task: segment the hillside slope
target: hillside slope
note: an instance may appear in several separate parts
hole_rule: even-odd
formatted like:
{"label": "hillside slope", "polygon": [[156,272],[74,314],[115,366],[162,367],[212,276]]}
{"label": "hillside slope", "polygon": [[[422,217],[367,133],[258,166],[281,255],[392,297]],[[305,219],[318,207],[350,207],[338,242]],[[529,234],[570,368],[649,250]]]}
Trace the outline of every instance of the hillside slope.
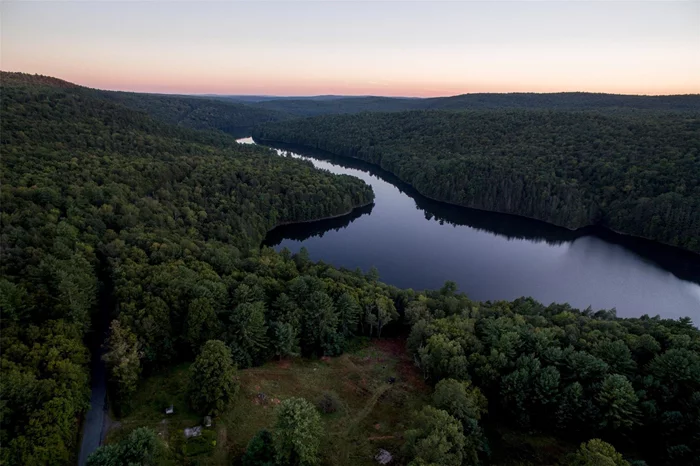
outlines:
{"label": "hillside slope", "polygon": [[[266,232],[279,223],[313,219],[339,214],[372,201],[372,188],[355,178],[318,171],[309,163],[278,156],[265,148],[237,144],[234,139],[221,133],[197,131],[157,122],[144,114],[110,102],[86,90],[41,77],[2,82],[1,162],[2,230],[0,241],[1,368],[0,464],[69,464],[76,449],[77,422],[89,399],[87,335],[101,319],[118,319],[124,331],[139,338],[133,349],[138,371],[127,376],[132,384],[140,373],[139,356],[157,365],[170,360],[176,349],[188,355],[191,350],[181,337],[187,315],[164,296],[174,282],[179,293],[177,303],[186,307],[196,297],[211,299],[217,310],[227,306],[226,286],[218,273],[239,276],[237,262],[257,248]],[[126,362],[110,375],[115,391],[120,386]],[[105,315],[96,304],[115,302],[114,315]],[[212,298],[213,294],[226,297],[221,304]],[[114,296],[103,295],[114,287]],[[169,272],[174,276],[159,282]],[[133,288],[124,285],[135,279]]]}
{"label": "hillside slope", "polygon": [[167,123],[194,129],[200,129],[219,130],[237,136],[249,135],[252,127],[260,123],[279,121],[293,118],[293,115],[272,109],[271,110],[250,105],[199,97],[178,96],[108,91],[96,91],[100,97],[135,110],[143,111],[154,118]]}
{"label": "hillside slope", "polygon": [[601,225],[613,230],[700,252],[700,113],[688,112],[633,111],[605,112],[497,110],[458,112],[422,111],[317,117],[262,126],[253,133],[256,138],[300,145],[358,158],[376,164],[393,173],[428,197],[458,205],[531,217],[573,229],[589,225]]}
{"label": "hillside slope", "polygon": [[688,111],[700,111],[700,95],[640,96],[575,92],[564,93],[480,93],[434,98],[396,98],[369,96],[365,97],[344,97],[332,99],[295,99],[289,98],[256,102],[250,104],[261,108],[278,111],[305,117],[329,114],[351,114],[365,112],[393,112],[411,110],[457,110],[480,109],[538,109],[581,110],[604,109],[610,111],[625,109],[634,109]]}
{"label": "hillside slope", "polygon": [[217,130],[237,136],[248,135],[253,126],[262,123],[284,120],[295,117],[290,114],[235,102],[204,97],[111,91],[88,88],[59,79],[47,76],[10,72],[0,72],[0,80],[5,87],[14,87],[42,85],[54,88],[71,88],[74,92],[84,94],[87,98],[103,100],[142,112],[159,121],[169,124],[194,129]]}

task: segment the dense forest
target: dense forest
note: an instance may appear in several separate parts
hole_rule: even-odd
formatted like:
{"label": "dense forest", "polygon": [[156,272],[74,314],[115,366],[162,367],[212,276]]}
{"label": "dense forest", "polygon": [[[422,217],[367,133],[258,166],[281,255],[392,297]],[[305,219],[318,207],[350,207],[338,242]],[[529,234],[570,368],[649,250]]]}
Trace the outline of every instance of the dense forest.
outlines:
{"label": "dense forest", "polygon": [[[127,393],[133,373],[123,368],[157,365],[196,348],[200,326],[214,325],[208,315],[230,306],[228,290],[237,289],[242,301],[245,277],[238,265],[276,224],[336,215],[373,201],[372,189],[355,178],[315,170],[311,164],[275,155],[264,148],[240,145],[224,134],[200,132],[162,124],[131,110],[69,86],[53,86],[43,78],[35,83],[3,78],[2,97],[2,215],[0,300],[2,307],[2,420],[0,435],[3,464],[66,464],[74,453],[78,416],[85,410],[88,397],[88,353],[83,340],[96,316],[99,293],[113,284],[117,308],[110,338],[111,345],[126,345],[135,334],[133,353],[109,353],[116,392]],[[241,358],[258,358],[258,353],[241,353]],[[236,331],[227,326],[232,339]],[[198,311],[202,321],[193,320]]]}
{"label": "dense forest", "polygon": [[[398,442],[395,465],[516,464],[499,460],[503,426],[521,432],[540,432],[574,445],[558,464],[583,465],[691,465],[700,463],[700,333],[689,318],[677,321],[654,318],[618,319],[613,311],[576,310],[562,303],[545,306],[525,297],[512,302],[476,302],[457,292],[454,282],[434,291],[403,290],[381,283],[377,269],[349,271],[310,261],[305,249],[294,255],[258,247],[266,233],[277,225],[338,215],[372,203],[373,190],[356,178],[315,170],[312,165],[254,145],[240,145],[221,131],[201,131],[166,123],[101,95],[51,78],[2,74],[2,152],[0,264],[0,444],[0,464],[62,465],[75,463],[79,425],[88,405],[90,349],[86,343],[105,318],[109,328],[103,347],[112,407],[121,420],[128,416],[146,382],[166,371],[185,366],[187,382],[175,388],[186,392],[187,408],[199,420],[209,415],[221,423],[241,399],[238,394],[245,373],[273,360],[301,361],[300,366],[333,359],[363,343],[399,336],[413,364],[397,378],[382,378],[381,389],[368,401],[400,411],[407,428],[377,441]],[[311,401],[298,392],[274,403],[274,421],[250,437],[246,451],[213,456],[214,448],[225,448],[213,429],[186,440],[182,430],[171,429],[166,440],[146,417],[90,456],[90,466],[182,464],[309,465],[333,462],[333,444],[324,428],[329,419],[342,419],[347,405],[336,392]],[[388,390],[413,375],[426,390],[409,401],[405,392]],[[423,120],[405,121],[424,149],[443,142],[420,130]],[[378,134],[390,133],[395,118],[418,118],[411,113],[379,116]],[[671,180],[662,175],[666,160],[645,188],[653,191]],[[653,144],[661,123],[644,120],[647,144]],[[672,179],[693,193],[693,173],[678,173]],[[437,127],[473,114],[425,114],[424,118],[444,117]],[[685,172],[691,172],[698,154],[690,152]],[[677,115],[666,123],[680,129],[684,120]],[[350,140],[368,114],[347,130]],[[556,113],[537,113],[536,118],[566,118]],[[528,140],[526,124],[514,141]],[[510,121],[516,127],[523,117],[515,111]],[[540,169],[559,173],[543,159]],[[374,142],[372,128],[364,127],[365,137]],[[584,131],[569,136],[574,142],[584,138]],[[443,140],[456,126],[443,126]],[[311,119],[322,131],[328,122]],[[158,426],[165,407],[158,403]],[[684,139],[671,131],[663,137]],[[604,118],[601,126],[617,127]],[[394,170],[404,179],[400,164]],[[484,124],[496,124],[483,115]]]}
{"label": "dense forest", "polygon": [[[472,303],[463,296],[454,295],[447,285],[440,293],[428,293],[409,303],[405,315],[412,327],[407,346],[427,379],[435,383],[434,406],[449,412],[461,423],[466,440],[463,455],[472,457],[489,453],[488,442],[477,422],[486,409],[482,396],[486,396],[489,416],[525,429],[555,432],[560,436],[578,439],[601,437],[619,446],[635,448],[648,459],[668,464],[697,464],[700,460],[700,334],[688,318],[675,322],[656,318],[618,319],[613,311],[577,311],[566,305],[544,306],[530,299],[520,299],[513,302]],[[600,461],[579,464],[623,464]]]}
{"label": "dense forest", "polygon": [[263,125],[254,132],[255,138],[302,145],[364,160],[380,166],[416,188],[422,195],[458,205],[531,217],[574,229],[589,225],[601,225],[616,231],[700,252],[700,114],[691,112],[589,112],[518,110],[484,110],[459,112],[419,111],[396,113],[365,113],[357,115],[320,117]]}
{"label": "dense forest", "polygon": [[291,119],[293,115],[279,111],[266,109],[251,105],[192,96],[159,95],[95,90],[99,97],[133,109],[144,112],[154,118],[167,123],[194,129],[219,130],[236,136],[241,135],[248,135],[253,126],[261,123]]}
{"label": "dense forest", "polygon": [[[637,464],[694,465],[700,461],[700,333],[689,318],[676,321],[648,317],[621,319],[612,311],[576,310],[565,304],[543,305],[527,297],[510,302],[475,302],[456,292],[456,284],[448,282],[440,290],[420,292],[390,288],[378,281],[375,273],[352,272],[309,261],[303,250],[297,256],[265,249],[259,255],[240,262],[238,286],[229,286],[228,311],[215,312],[199,298],[189,303],[187,328],[183,340],[192,344],[192,356],[201,350],[190,370],[189,401],[199,413],[220,415],[241,399],[236,399],[235,371],[274,358],[339,355],[353,336],[366,335],[379,338],[388,331],[401,333],[408,327],[407,350],[432,391],[422,408],[404,415],[409,425],[402,437],[403,449],[394,452],[398,464],[423,465],[534,464],[491,461],[501,453],[500,425],[526,432],[546,433],[576,444],[586,442],[579,451],[566,455],[560,464],[593,466]],[[316,464],[321,456],[333,458],[333,451],[322,452],[321,441],[325,437],[318,424],[343,404],[331,395],[314,406],[299,397],[284,400],[291,405],[276,409],[277,423],[252,438],[242,459],[244,465]],[[186,283],[179,277],[164,297],[163,310],[175,307],[174,290]],[[162,453],[161,462],[172,464],[194,460],[171,450]],[[403,410],[408,400],[389,397],[381,402]],[[124,336],[134,347],[139,340],[147,347],[149,339],[144,334]],[[284,434],[299,437],[285,445]],[[93,466],[112,464],[94,459]],[[140,364],[152,365],[146,356]]]}
{"label": "dense forest", "polygon": [[572,92],[568,93],[478,93],[436,98],[397,98],[370,96],[354,97],[325,97],[297,99],[292,98],[278,99],[266,99],[255,102],[239,97],[217,97],[223,100],[246,102],[260,108],[305,117],[332,114],[351,114],[365,112],[392,112],[412,110],[520,109],[545,109],[578,110],[603,109],[609,110],[638,109],[680,111],[700,111],[700,95],[644,96],[594,93]]}
{"label": "dense forest", "polygon": [[51,77],[21,73],[2,72],[2,80],[5,85],[35,85],[39,83],[53,87],[70,88],[75,94],[83,94],[88,98],[104,100],[142,112],[161,122],[193,129],[216,130],[238,136],[249,134],[252,127],[260,123],[283,120],[295,117],[294,115],[231,101],[195,96],[151,94],[102,90],[89,88]]}

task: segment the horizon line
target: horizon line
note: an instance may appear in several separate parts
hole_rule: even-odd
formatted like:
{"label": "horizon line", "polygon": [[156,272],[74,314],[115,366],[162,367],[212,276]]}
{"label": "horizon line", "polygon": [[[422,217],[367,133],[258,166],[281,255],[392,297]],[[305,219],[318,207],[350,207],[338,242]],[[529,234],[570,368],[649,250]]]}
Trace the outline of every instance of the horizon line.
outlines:
{"label": "horizon line", "polygon": [[333,93],[311,94],[282,94],[246,93],[206,93],[145,91],[110,87],[93,87],[56,76],[39,73],[33,73],[21,71],[0,70],[3,73],[16,73],[34,76],[38,76],[60,80],[77,86],[91,89],[115,92],[126,92],[140,94],[198,97],[255,97],[278,98],[305,98],[336,97],[340,98],[353,97],[376,97],[394,99],[430,99],[454,97],[468,95],[499,95],[532,94],[544,95],[549,94],[579,94],[608,95],[638,97],[662,97],[685,96],[700,96],[700,92],[695,92],[668,94],[630,93],[572,90],[561,90],[544,92],[530,91],[486,92],[481,91],[475,92],[464,92],[453,94],[447,94],[435,96],[404,95],[360,94],[337,94]]}

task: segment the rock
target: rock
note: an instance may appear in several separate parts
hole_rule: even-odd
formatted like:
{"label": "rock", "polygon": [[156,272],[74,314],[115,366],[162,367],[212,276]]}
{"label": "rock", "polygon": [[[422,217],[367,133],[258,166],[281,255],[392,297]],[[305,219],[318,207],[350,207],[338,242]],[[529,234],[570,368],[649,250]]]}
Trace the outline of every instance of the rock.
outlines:
{"label": "rock", "polygon": [[166,408],[165,413],[168,414],[173,414],[174,412],[174,405],[169,406],[171,407]]}
{"label": "rock", "polygon": [[200,436],[202,433],[202,426],[195,426],[197,427],[189,428],[185,428],[184,430],[184,434],[187,439],[194,437]]}
{"label": "rock", "polygon": [[392,455],[386,450],[382,449],[379,449],[379,453],[375,456],[375,460],[380,464],[385,465],[390,463],[393,459]]}
{"label": "rock", "polygon": [[206,427],[211,427],[212,423],[212,420],[210,416],[205,416],[204,421],[205,428]]}

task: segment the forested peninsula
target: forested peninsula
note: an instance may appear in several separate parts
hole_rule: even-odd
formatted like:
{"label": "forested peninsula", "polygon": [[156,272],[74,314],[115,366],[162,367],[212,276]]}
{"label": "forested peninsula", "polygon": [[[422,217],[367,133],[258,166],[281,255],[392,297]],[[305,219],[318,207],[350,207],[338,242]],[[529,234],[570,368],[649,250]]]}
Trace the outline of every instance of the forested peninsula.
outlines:
{"label": "forested peninsula", "polygon": [[423,195],[453,204],[534,218],[572,229],[597,224],[621,233],[647,238],[700,253],[700,112],[627,111],[619,109],[615,111],[491,110],[453,112],[425,111],[326,116],[262,125],[253,133],[257,139],[295,144],[361,159],[380,166],[416,188]]}
{"label": "forested peninsula", "polygon": [[[449,282],[437,290],[400,289],[381,282],[377,269],[348,271],[310,260],[305,249],[296,254],[259,247],[264,235],[276,225],[337,215],[373,201],[373,190],[359,179],[314,169],[310,163],[278,155],[262,147],[237,144],[231,135],[170,124],[91,91],[48,77],[2,73],[0,289],[0,465],[75,465],[81,421],[89,405],[89,353],[101,354],[107,368],[110,406],[117,421],[108,432],[107,442],[87,459],[88,466],[141,465],[371,465],[390,454],[393,464],[426,465],[692,465],[700,463],[700,334],[691,319],[618,318],[614,310],[577,310],[566,304],[543,305],[529,298],[492,302],[472,301]],[[415,135],[418,149],[440,146],[471,114],[406,114],[352,117],[387,122],[386,133],[394,131],[394,118],[408,118],[400,143]],[[646,188],[688,181],[679,198],[697,188],[692,153],[676,159],[678,179],[663,176],[664,163],[648,165],[660,170]],[[436,181],[456,161],[450,156],[471,134],[457,132],[452,147],[423,168]],[[559,187],[556,168],[542,158],[542,177],[562,200],[585,201],[585,192]],[[654,136],[684,139],[676,133],[657,134],[653,122],[646,122],[648,145],[660,147]],[[301,135],[313,134],[308,125],[335,128],[325,119],[297,123]],[[264,127],[257,136],[290,135],[290,126]],[[100,333],[103,320],[108,328],[103,344],[88,348],[89,336]],[[426,133],[421,125],[444,117],[442,133]],[[520,125],[524,116],[506,112],[503,125]],[[679,130],[693,125],[677,116],[666,122]],[[400,156],[386,159],[399,176],[403,174]],[[568,118],[548,112],[531,116],[540,125],[540,118]],[[359,125],[338,141],[353,141]],[[501,143],[504,159],[518,161]],[[527,124],[515,141],[527,141]],[[364,135],[374,142],[371,124]],[[577,142],[585,132],[567,136]],[[602,126],[618,130],[602,117]],[[546,207],[538,197],[531,205]],[[484,115],[478,121],[496,125]],[[460,124],[443,127],[453,118]]]}

